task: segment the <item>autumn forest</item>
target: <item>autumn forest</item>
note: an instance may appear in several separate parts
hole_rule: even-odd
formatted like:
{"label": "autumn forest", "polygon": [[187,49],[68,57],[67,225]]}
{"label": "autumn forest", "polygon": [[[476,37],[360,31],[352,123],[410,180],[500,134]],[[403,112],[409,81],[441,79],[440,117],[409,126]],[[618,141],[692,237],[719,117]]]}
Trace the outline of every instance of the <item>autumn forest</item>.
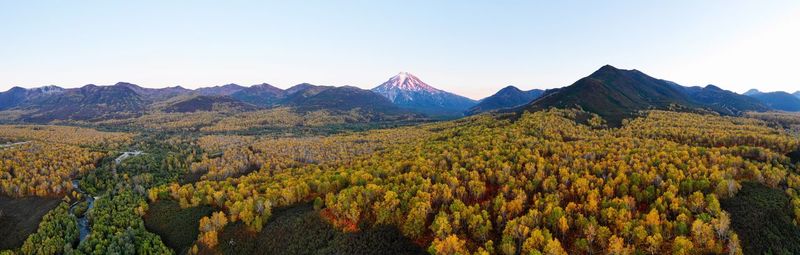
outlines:
{"label": "autumn forest", "polygon": [[[5,254],[338,254],[619,254],[794,254],[800,251],[800,176],[798,159],[800,115],[780,113],[754,113],[737,117],[714,114],[653,110],[643,111],[614,127],[598,114],[579,110],[550,109],[536,112],[483,114],[455,120],[357,130],[346,129],[290,135],[282,133],[187,131],[181,126],[164,126],[156,129],[134,126],[85,125],[3,125],[0,130],[4,145],[0,152],[0,231],[10,238],[1,242]],[[15,216],[39,214],[37,222],[11,222]],[[245,120],[232,120],[224,126],[235,126]]]}

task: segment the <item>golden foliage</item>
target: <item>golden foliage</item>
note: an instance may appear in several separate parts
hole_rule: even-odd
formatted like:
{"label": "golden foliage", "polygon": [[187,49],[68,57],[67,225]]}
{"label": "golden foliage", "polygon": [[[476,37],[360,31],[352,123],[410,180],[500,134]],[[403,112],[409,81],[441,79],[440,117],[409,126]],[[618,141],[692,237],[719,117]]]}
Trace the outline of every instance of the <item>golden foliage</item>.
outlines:
{"label": "golden foliage", "polygon": [[744,115],[751,118],[759,119],[765,121],[769,123],[774,123],[778,125],[787,130],[796,136],[800,136],[800,113],[794,112],[749,112]]}
{"label": "golden foliage", "polygon": [[176,113],[154,112],[143,115],[135,118],[121,119],[112,119],[94,123],[99,125],[114,126],[124,125],[142,128],[158,130],[171,130],[196,131],[202,127],[211,125],[224,117],[224,115],[218,112],[213,112],[201,111],[203,112],[181,113]]}
{"label": "golden foliage", "polygon": [[202,128],[202,131],[211,132],[239,131],[257,128],[282,128],[300,126],[306,126],[315,127],[334,124],[340,124],[354,122],[365,122],[368,120],[355,110],[337,114],[333,114],[326,110],[319,110],[306,113],[298,113],[294,109],[286,107],[279,107],[271,109],[241,113],[226,117],[213,125]]}
{"label": "golden foliage", "polygon": [[197,138],[197,145],[205,151],[208,152],[216,152],[223,151],[230,147],[234,147],[246,145],[251,143],[256,139],[252,136],[228,135],[208,135]]}
{"label": "golden foliage", "polygon": [[[577,123],[575,117],[585,113],[566,110],[550,110],[525,114],[515,120],[500,120],[484,115],[449,122],[320,138],[262,139],[247,145],[227,148],[223,157],[203,159],[192,168],[210,170],[206,180],[186,185],[173,184],[154,189],[158,193],[167,193],[184,206],[211,205],[224,209],[231,222],[241,221],[257,232],[270,216],[273,208],[324,198],[325,212],[339,228],[350,228],[363,224],[394,225],[407,236],[427,242],[433,252],[447,254],[467,252],[517,254],[591,254],[599,252],[626,254],[640,251],[680,254],[737,252],[740,248],[735,233],[727,227],[728,215],[720,209],[718,197],[734,195],[742,181],[760,182],[775,188],[782,187],[796,201],[800,201],[800,178],[791,170],[784,152],[798,149],[798,138],[753,119],[654,111],[617,129],[601,129]],[[223,178],[249,164],[254,164],[260,171],[236,178]],[[800,202],[795,202],[794,211],[800,213]]]}
{"label": "golden foliage", "polygon": [[100,145],[113,146],[131,142],[133,134],[118,132],[108,132],[98,131],[94,129],[69,126],[39,125],[0,125],[0,137],[11,138],[22,140],[35,140],[50,143],[61,143],[75,145],[100,146]]}
{"label": "golden foliage", "polygon": [[782,130],[769,127],[766,122],[755,119],[692,114],[663,111],[649,111],[646,118],[639,118],[627,123],[621,131],[625,135],[635,137],[672,140],[679,143],[709,147],[721,147],[750,146],[767,148],[780,153],[786,153],[800,146],[800,141],[788,135]]}
{"label": "golden foliage", "polygon": [[71,179],[94,168],[94,164],[105,154],[97,152],[92,152],[84,148],[71,145],[46,143],[35,141],[28,143],[16,145],[0,150],[0,194],[16,197],[31,196],[53,196],[66,194],[73,188]]}
{"label": "golden foliage", "polygon": [[[210,158],[205,154],[200,162],[194,163],[190,169],[194,172],[203,172],[207,171],[206,178],[212,180],[219,180],[255,170],[270,171],[280,171],[284,169],[310,164],[320,164],[345,161],[361,155],[371,154],[393,144],[405,143],[419,139],[424,135],[430,133],[413,127],[381,130],[350,134],[342,134],[324,137],[278,138],[264,138],[253,141],[251,137],[237,136],[203,136],[198,141],[198,145],[205,149],[215,152],[221,148],[224,152],[221,157]],[[246,146],[232,146],[232,145],[247,143]]]}

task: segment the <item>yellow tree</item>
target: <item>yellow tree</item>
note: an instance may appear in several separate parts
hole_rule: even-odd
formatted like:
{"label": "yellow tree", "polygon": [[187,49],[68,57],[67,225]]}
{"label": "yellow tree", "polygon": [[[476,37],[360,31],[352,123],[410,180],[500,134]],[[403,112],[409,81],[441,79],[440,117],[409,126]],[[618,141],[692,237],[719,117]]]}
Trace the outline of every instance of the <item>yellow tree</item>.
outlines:
{"label": "yellow tree", "polygon": [[433,254],[440,255],[459,255],[470,254],[467,250],[465,245],[466,241],[460,239],[455,235],[450,235],[443,239],[436,238],[433,242],[428,251]]}

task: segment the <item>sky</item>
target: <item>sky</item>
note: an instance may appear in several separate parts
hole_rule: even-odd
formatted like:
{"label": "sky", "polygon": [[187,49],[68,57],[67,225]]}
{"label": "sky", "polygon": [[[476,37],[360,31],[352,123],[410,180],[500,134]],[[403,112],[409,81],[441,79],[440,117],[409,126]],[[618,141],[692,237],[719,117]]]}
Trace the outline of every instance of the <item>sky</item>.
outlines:
{"label": "sky", "polygon": [[267,83],[284,89],[302,82],[324,85],[351,85],[367,89],[377,86],[401,71],[411,72],[432,86],[475,99],[486,97],[509,84],[524,89],[564,87],[606,64],[625,69],[637,69],[657,78],[666,79],[688,86],[713,84],[739,93],[754,87],[763,91],[800,91],[800,1],[614,1],[391,1],[343,1],[323,0],[285,1],[74,1],[48,0],[26,1],[0,0],[0,92],[15,86],[34,87],[49,85],[77,87],[87,84],[105,85],[123,81],[147,87],[181,86],[193,88],[234,83],[245,85]]}

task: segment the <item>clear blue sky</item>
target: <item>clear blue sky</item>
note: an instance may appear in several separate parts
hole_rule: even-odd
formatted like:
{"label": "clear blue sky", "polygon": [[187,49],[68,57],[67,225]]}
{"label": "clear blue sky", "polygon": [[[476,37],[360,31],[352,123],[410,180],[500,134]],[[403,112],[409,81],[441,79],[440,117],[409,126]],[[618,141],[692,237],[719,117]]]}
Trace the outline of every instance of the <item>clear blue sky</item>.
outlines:
{"label": "clear blue sky", "polygon": [[14,86],[31,87],[53,84],[66,87],[127,81],[147,87],[182,86],[192,88],[232,83],[248,85],[265,82],[284,88],[303,82],[372,88],[400,71],[412,72],[433,86],[473,98],[482,98],[509,84],[525,89],[566,86],[606,64],[628,69],[639,69],[655,77],[672,80],[684,85],[703,85],[711,83],[739,92],[752,88],[793,91],[800,89],[800,1],[406,1],[50,1],[0,0],[0,91]]}

